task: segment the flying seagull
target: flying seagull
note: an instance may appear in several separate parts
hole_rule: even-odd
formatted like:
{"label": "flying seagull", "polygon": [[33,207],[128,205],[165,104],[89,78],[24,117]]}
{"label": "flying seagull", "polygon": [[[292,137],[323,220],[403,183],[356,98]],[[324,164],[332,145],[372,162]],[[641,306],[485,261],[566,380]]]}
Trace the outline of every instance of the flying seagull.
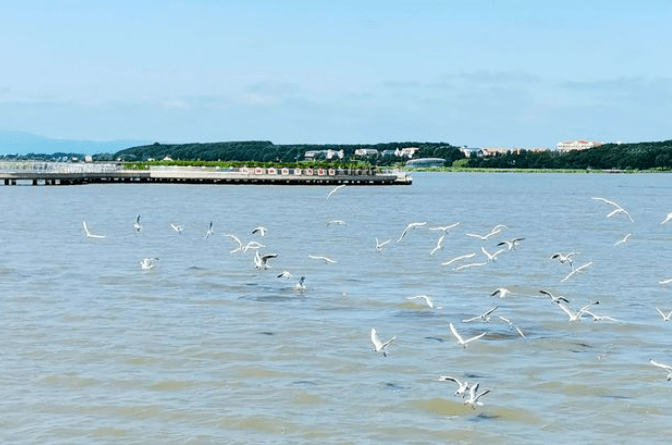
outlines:
{"label": "flying seagull", "polygon": [[257,226],[252,232],[252,234],[258,233],[263,237],[266,235],[267,231],[267,229],[266,228],[262,226]]}
{"label": "flying seagull", "polygon": [[394,335],[391,339],[384,343],[382,343],[379,339],[375,328],[371,328],[371,340],[374,346],[374,349],[376,353],[382,352],[383,356],[387,357],[387,349],[396,338]]}
{"label": "flying seagull", "polygon": [[458,386],[457,391],[456,389],[455,395],[458,395],[464,397],[469,386],[467,381],[463,381],[463,382],[456,378],[451,376],[443,375],[439,377],[439,381],[451,381],[457,384]]}
{"label": "flying seagull", "polygon": [[142,269],[145,270],[150,270],[154,268],[159,258],[146,258],[142,260],[141,259],[140,264]]}
{"label": "flying seagull", "polygon": [[426,222],[412,222],[414,223],[409,223],[405,229],[404,229],[399,238],[397,241],[397,243],[401,241],[409,231],[416,227],[420,227],[425,225],[428,223]]}
{"label": "flying seagull", "polygon": [[569,322],[579,321],[582,315],[591,307],[599,304],[599,301],[595,301],[588,304],[581,308],[579,311],[575,312],[562,303],[558,303],[558,306],[567,314],[569,318]]}
{"label": "flying seagull", "polygon": [[634,221],[628,212],[621,206],[613,201],[600,197],[594,197],[591,199],[598,200],[604,202],[604,203],[612,206],[616,208],[608,214],[607,213],[607,218],[609,218],[615,215],[622,213],[626,215],[628,219],[632,222],[634,222]]}
{"label": "flying seagull", "polygon": [[480,383],[477,383],[469,388],[469,397],[465,400],[464,405],[470,405],[474,410],[478,406],[483,406],[483,403],[479,401],[481,397],[491,392],[490,390],[486,390],[480,393],[477,393],[478,388]]}
{"label": "flying seagull", "polygon": [[208,239],[214,232],[214,227],[213,229],[214,223],[214,221],[211,221],[205,234],[204,239]]}
{"label": "flying seagull", "polygon": [[671,320],[670,319],[672,316],[672,311],[666,314],[659,309],[657,308],[655,308],[657,312],[661,315],[662,319],[666,322]]}
{"label": "flying seagull", "polygon": [[468,343],[479,339],[486,335],[486,331],[478,335],[472,337],[465,340],[457,331],[452,323],[450,323],[450,329],[453,335],[457,340],[459,344],[463,346],[463,349],[467,347]]}
{"label": "flying seagull", "polygon": [[324,261],[326,265],[327,264],[332,263],[332,264],[338,262],[325,256],[321,256],[309,255],[307,256],[312,259]]}
{"label": "flying seagull", "polygon": [[276,258],[277,258],[278,254],[272,253],[274,254],[267,254],[262,256],[260,255],[258,250],[256,250],[254,259],[255,267],[256,269],[260,269],[265,270],[271,267],[266,263],[271,259]]}
{"label": "flying seagull", "polygon": [[541,289],[543,290],[539,290],[540,293],[548,296],[551,298],[552,302],[560,304],[558,303],[562,302],[569,303],[569,302],[570,301],[563,296],[554,296],[551,292]]}
{"label": "flying seagull", "polygon": [[[435,306],[431,299],[426,295],[416,295],[418,296],[408,297],[406,298],[409,300],[421,299],[424,300],[426,305],[431,309],[435,308]],[[437,307],[437,309],[442,309],[441,307]]]}
{"label": "flying seagull", "polygon": [[137,215],[136,219],[133,225],[133,226],[135,233],[138,233],[142,231],[141,219],[140,215]]}
{"label": "flying seagull", "polygon": [[561,280],[561,282],[564,282],[574,275],[581,272],[592,265],[593,263],[592,261],[573,269],[566,277]]}
{"label": "flying seagull", "polygon": [[335,187],[330,191],[326,198],[327,200],[335,193],[346,186],[347,185],[343,184]]}
{"label": "flying seagull", "polygon": [[485,323],[489,322],[490,318],[490,316],[494,311],[498,309],[498,306],[496,306],[492,308],[483,313],[482,314],[472,318],[462,320],[463,323],[468,323],[474,321],[480,320]]}
{"label": "flying seagull", "polygon": [[664,370],[668,373],[667,377],[667,381],[668,381],[672,380],[672,366],[668,365],[655,361],[653,359],[649,359],[649,363]]}
{"label": "flying seagull", "polygon": [[182,225],[178,224],[170,223],[170,227],[179,234],[181,234],[183,229]]}
{"label": "flying seagull", "polygon": [[86,224],[87,223],[83,221],[82,224],[84,230],[87,238],[91,238],[102,239],[107,237],[103,235],[96,235],[91,233],[88,228]]}
{"label": "flying seagull", "polygon": [[376,251],[379,252],[385,246],[391,242],[391,239],[389,239],[383,242],[380,242],[377,237],[375,238],[376,242]]}
{"label": "flying seagull", "polygon": [[243,246],[241,240],[240,242],[239,238],[234,235],[230,234],[225,234],[225,236],[230,238],[234,240],[237,244],[237,247],[230,251],[230,253],[234,253],[242,251]]}

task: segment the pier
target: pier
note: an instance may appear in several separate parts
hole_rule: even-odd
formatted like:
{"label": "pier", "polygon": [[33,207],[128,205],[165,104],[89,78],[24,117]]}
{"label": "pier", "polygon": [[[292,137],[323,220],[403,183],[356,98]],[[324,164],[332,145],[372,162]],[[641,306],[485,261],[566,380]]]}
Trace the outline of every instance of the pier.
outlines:
{"label": "pier", "polygon": [[111,163],[6,162],[0,164],[0,185],[72,185],[126,183],[172,183],[195,184],[253,184],[276,185],[412,185],[412,178],[404,173],[398,172],[378,172],[370,170],[307,168],[253,168],[221,169],[217,167],[197,167],[153,166],[145,170],[124,169],[121,164]]}

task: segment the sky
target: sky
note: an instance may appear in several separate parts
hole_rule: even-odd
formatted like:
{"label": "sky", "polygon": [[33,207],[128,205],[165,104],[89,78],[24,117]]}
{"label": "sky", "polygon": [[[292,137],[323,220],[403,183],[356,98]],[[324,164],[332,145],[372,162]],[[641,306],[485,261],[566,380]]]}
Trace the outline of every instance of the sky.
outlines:
{"label": "sky", "polygon": [[672,139],[672,0],[623,1],[453,0],[414,1],[172,0],[24,0],[0,5],[0,128],[66,139],[91,140],[135,139],[171,143],[266,140],[279,144],[372,144],[381,142],[428,141],[471,147],[555,147],[559,141],[582,139],[609,142],[658,141]]}

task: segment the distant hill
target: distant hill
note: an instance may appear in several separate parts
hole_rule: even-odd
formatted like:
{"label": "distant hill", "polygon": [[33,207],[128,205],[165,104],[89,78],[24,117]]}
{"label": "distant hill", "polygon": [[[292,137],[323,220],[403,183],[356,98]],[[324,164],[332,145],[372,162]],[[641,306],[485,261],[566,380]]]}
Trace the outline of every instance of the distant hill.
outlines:
{"label": "distant hill", "polygon": [[131,147],[148,144],[150,141],[134,140],[124,140],[102,141],[55,139],[24,132],[0,129],[0,155],[14,154],[25,155],[29,153],[42,154],[65,153],[93,154],[104,153],[115,153],[120,150]]}

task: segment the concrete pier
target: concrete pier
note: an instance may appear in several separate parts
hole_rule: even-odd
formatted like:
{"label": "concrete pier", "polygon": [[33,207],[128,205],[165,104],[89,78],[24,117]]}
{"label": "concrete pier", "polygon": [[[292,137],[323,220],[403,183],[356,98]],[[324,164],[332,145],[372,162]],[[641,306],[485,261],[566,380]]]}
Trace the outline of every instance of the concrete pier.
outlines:
{"label": "concrete pier", "polygon": [[147,170],[126,170],[112,164],[102,168],[100,164],[76,164],[56,169],[41,164],[39,168],[31,168],[24,163],[23,168],[12,171],[0,170],[0,183],[7,185],[16,185],[21,182],[30,185],[72,185],[114,183],[174,183],[197,184],[254,184],[277,185],[408,185],[412,184],[412,178],[404,173],[383,173],[366,170],[356,170],[272,168],[246,168],[222,170],[210,167],[153,167]]}

